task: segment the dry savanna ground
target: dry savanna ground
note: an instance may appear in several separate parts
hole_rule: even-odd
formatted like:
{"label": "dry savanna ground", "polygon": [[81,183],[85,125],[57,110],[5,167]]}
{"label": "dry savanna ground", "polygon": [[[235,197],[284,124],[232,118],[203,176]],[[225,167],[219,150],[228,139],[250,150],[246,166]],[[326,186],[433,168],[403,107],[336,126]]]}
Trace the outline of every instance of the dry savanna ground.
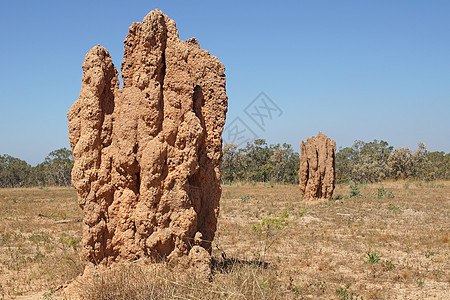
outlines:
{"label": "dry savanna ground", "polygon": [[[177,271],[176,267],[166,264],[153,264],[143,261],[127,265],[118,265],[112,270],[98,273],[94,280],[84,282],[80,294],[86,299],[399,299],[450,299],[450,248],[449,240],[450,182],[386,182],[382,184],[362,185],[357,188],[338,184],[332,201],[303,201],[296,185],[238,184],[224,185],[217,236],[212,244],[214,261],[213,274],[210,280],[197,280],[194,275]],[[24,299],[33,295],[37,299],[57,299],[62,297],[62,286],[82,272],[84,264],[79,254],[82,216],[73,188],[50,188],[0,189],[0,299]]]}

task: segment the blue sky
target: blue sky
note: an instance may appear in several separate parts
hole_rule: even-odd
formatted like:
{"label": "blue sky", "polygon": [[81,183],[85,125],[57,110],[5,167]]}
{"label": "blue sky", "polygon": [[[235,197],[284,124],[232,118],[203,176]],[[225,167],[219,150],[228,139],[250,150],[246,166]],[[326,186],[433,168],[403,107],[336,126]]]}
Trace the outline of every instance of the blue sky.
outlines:
{"label": "blue sky", "polygon": [[[80,93],[83,57],[93,46],[100,44],[109,50],[116,66],[120,68],[123,52],[123,41],[132,22],[139,22],[152,9],[159,8],[177,23],[181,40],[196,37],[202,48],[208,50],[222,61],[226,67],[229,107],[227,125],[238,117],[259,137],[271,143],[291,143],[298,152],[301,140],[322,131],[337,142],[338,147],[350,146],[356,140],[384,139],[396,148],[406,146],[416,150],[416,142],[424,142],[430,150],[450,152],[450,17],[450,1],[320,1],[313,1],[87,1],[2,1],[0,16],[0,63],[0,154],[9,154],[33,164],[41,162],[50,151],[69,146],[66,113]],[[267,120],[262,131],[243,111],[263,91],[283,112]]]}

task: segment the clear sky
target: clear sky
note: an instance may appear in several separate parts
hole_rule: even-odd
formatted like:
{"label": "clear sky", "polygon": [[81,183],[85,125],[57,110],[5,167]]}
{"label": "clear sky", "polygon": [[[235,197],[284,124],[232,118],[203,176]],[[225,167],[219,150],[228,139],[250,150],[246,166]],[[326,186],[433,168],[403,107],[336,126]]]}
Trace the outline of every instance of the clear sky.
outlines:
{"label": "clear sky", "polygon": [[[394,1],[390,0],[364,1],[191,1],[92,1],[2,1],[0,12],[0,154],[8,154],[34,164],[41,162],[50,151],[69,146],[66,113],[80,93],[83,57],[93,46],[100,44],[110,51],[116,67],[120,69],[123,52],[123,41],[132,22],[139,22],[152,9],[159,8],[177,23],[181,40],[196,37],[201,47],[219,58],[226,67],[229,107],[227,126],[238,117],[257,137],[264,138],[270,143],[291,143],[298,152],[301,140],[322,131],[337,142],[338,148],[351,146],[355,140],[370,141],[374,139],[385,140],[395,147],[407,146],[415,150],[417,142],[424,142],[429,150],[450,152],[450,1]],[[252,109],[258,102],[251,102],[263,91],[279,109],[259,128],[244,111],[248,105]]]}

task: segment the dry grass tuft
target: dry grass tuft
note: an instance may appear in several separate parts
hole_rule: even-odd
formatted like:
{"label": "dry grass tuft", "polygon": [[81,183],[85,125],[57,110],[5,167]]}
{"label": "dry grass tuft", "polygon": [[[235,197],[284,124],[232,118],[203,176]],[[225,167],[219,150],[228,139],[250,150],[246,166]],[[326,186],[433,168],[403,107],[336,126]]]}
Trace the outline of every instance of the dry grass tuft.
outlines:
{"label": "dry grass tuft", "polygon": [[[215,269],[216,273],[209,281],[202,279],[164,263],[151,264],[141,261],[139,263],[122,265],[113,268],[82,279],[77,284],[78,295],[83,299],[215,299],[281,299],[289,297],[291,292],[283,289],[276,277],[276,272],[272,270],[267,271],[263,277],[261,268],[258,264],[246,263],[240,261],[228,262],[227,268]],[[223,261],[217,265],[223,266]]]}

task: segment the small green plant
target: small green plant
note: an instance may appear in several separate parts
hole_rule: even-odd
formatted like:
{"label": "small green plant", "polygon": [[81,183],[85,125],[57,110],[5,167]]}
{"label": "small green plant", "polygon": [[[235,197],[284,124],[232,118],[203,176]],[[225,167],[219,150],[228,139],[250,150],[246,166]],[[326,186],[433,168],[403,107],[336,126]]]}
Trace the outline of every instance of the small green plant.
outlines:
{"label": "small green plant", "polygon": [[410,183],[409,182],[405,182],[403,186],[405,190],[406,189],[409,189],[410,185]]}
{"label": "small green plant", "polygon": [[444,184],[428,183],[427,186],[429,188],[443,188],[444,186]]}
{"label": "small green plant", "polygon": [[255,224],[251,227],[251,231],[255,233],[260,241],[264,244],[263,250],[263,254],[261,260],[263,262],[265,261],[265,257],[269,249],[273,244],[281,231],[289,225],[288,217],[290,217],[286,209],[278,217],[270,218],[265,218],[259,223]]}
{"label": "small green plant", "polygon": [[55,298],[57,295],[56,290],[52,288],[52,289],[49,290],[51,291],[46,292],[42,295],[43,299],[47,300],[48,299],[55,299]]}
{"label": "small green plant", "polygon": [[425,253],[425,257],[428,258],[432,258],[435,254],[435,252],[427,250]]}
{"label": "small green plant", "polygon": [[300,296],[302,291],[302,287],[299,285],[294,285],[294,279],[291,277],[289,277],[289,289],[291,289],[293,293],[297,296]]}
{"label": "small green plant", "polygon": [[355,183],[351,183],[349,187],[350,187],[350,198],[354,198],[355,197],[359,198],[362,197],[361,192],[360,194],[360,189],[359,185]]}
{"label": "small green plant", "polygon": [[424,284],[425,281],[422,277],[418,279],[417,282],[418,286],[422,288]]}
{"label": "small green plant", "polygon": [[341,289],[336,290],[336,294],[338,298],[338,299],[347,300],[354,300],[352,299],[359,300],[357,299],[363,300],[363,297],[355,293],[349,291],[351,284],[348,284],[344,287],[339,288]]}
{"label": "small green plant", "polygon": [[302,290],[300,286],[295,286],[293,289],[293,291],[296,296],[300,296],[301,292],[301,290]]}
{"label": "small green plant", "polygon": [[379,262],[382,256],[377,253],[378,252],[372,251],[367,253],[367,260],[363,261],[367,264],[373,265]]}
{"label": "small green plant", "polygon": [[40,250],[38,246],[36,246],[36,250],[37,252],[33,258],[28,258],[28,260],[34,262],[38,262],[38,261],[42,263],[44,258],[45,258],[45,256]]}
{"label": "small green plant", "polygon": [[65,236],[60,237],[60,242],[64,245],[68,247],[74,248],[72,249],[75,251],[76,251],[81,240],[81,238],[76,238],[78,237],[63,235]]}
{"label": "small green plant", "polygon": [[9,242],[10,240],[11,238],[12,240],[12,235],[9,233],[5,233],[1,235],[1,244],[5,244]]}
{"label": "small green plant", "polygon": [[325,293],[326,287],[326,282],[324,281],[320,281],[318,282],[309,284],[309,288],[311,288],[322,294]]}
{"label": "small green plant", "polygon": [[395,269],[396,267],[392,262],[388,260],[384,260],[382,263],[384,270],[388,271],[391,270]]}
{"label": "small green plant", "polygon": [[240,198],[243,204],[244,203],[248,203],[250,199],[250,196],[248,195],[244,195],[246,196],[241,196]]}
{"label": "small green plant", "polygon": [[400,214],[402,211],[400,207],[396,206],[397,205],[390,203],[392,204],[388,204],[388,210],[395,214]]}
{"label": "small green plant", "polygon": [[270,289],[269,283],[268,280],[262,280],[259,282],[260,288],[261,286],[264,290],[269,291]]}
{"label": "small green plant", "polygon": [[385,198],[386,196],[386,189],[385,191],[383,184],[382,186],[378,188],[377,192],[377,196],[378,200],[381,200]]}
{"label": "small green plant", "polygon": [[34,243],[37,244],[44,243],[42,244],[47,244],[51,242],[51,236],[52,235],[41,232],[39,233],[34,233],[30,236],[28,238],[29,241]]}
{"label": "small green plant", "polygon": [[306,213],[307,209],[306,207],[302,209],[297,212],[297,216],[300,217],[301,217]]}
{"label": "small green plant", "polygon": [[422,182],[418,182],[414,185],[419,188],[423,188],[423,186]]}

